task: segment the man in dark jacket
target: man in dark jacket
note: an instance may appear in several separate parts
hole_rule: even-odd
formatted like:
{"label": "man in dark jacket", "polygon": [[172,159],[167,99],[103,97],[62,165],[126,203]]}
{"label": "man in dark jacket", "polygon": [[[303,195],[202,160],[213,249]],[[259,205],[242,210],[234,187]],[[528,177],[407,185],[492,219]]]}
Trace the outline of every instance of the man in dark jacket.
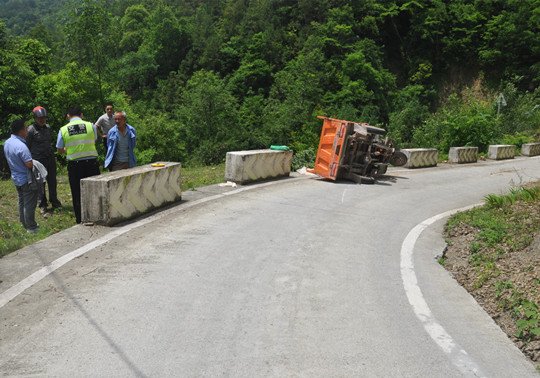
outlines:
{"label": "man in dark jacket", "polygon": [[[38,106],[33,109],[35,122],[28,128],[27,145],[30,150],[33,159],[39,161],[46,169],[48,173],[46,179],[48,187],[49,199],[53,208],[60,208],[61,204],[57,196],[56,163],[52,141],[52,135],[50,127],[47,123],[47,113],[44,107]],[[47,198],[45,190],[45,183],[43,189],[39,191],[39,207],[42,214],[45,215],[47,210]]]}

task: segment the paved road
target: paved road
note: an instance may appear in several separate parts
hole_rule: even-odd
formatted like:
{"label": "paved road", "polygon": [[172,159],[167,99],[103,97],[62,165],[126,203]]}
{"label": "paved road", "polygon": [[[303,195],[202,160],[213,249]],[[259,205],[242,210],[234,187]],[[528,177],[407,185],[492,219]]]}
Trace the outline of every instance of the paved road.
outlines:
{"label": "paved road", "polygon": [[443,377],[483,375],[488,376],[535,376],[535,369],[476,304],[433,259],[443,245],[439,232],[444,222],[438,222],[421,235],[413,256],[418,283],[437,323],[465,353],[469,365],[463,367],[431,337],[409,303],[400,271],[401,246],[409,231],[420,222],[442,212],[476,203],[489,193],[506,191],[509,185],[540,178],[540,159],[532,158],[508,162],[408,171],[393,171],[393,178],[372,186],[306,179],[289,181],[244,192],[184,210],[180,210],[116,238],[63,266],[0,309],[0,375],[94,376],[370,376]]}

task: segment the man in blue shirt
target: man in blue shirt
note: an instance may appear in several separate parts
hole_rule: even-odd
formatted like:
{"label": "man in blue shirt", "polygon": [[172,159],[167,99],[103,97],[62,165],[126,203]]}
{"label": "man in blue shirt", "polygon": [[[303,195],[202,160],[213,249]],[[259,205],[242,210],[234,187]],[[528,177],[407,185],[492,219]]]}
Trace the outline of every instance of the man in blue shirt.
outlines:
{"label": "man in blue shirt", "polygon": [[29,149],[26,144],[27,129],[23,120],[16,120],[11,125],[12,136],[4,143],[4,153],[11,171],[11,177],[16,187],[18,193],[19,211],[20,220],[22,224],[29,233],[34,233],[38,231],[38,226],[35,220],[35,210],[37,205],[38,191],[38,184],[33,180],[31,171],[33,167],[32,157]]}
{"label": "man in blue shirt", "polygon": [[108,132],[108,147],[106,156],[104,166],[112,171],[131,168],[136,165],[136,160],[134,152],[136,141],[136,131],[132,126],[126,123],[126,112],[117,112],[114,114],[115,126]]}

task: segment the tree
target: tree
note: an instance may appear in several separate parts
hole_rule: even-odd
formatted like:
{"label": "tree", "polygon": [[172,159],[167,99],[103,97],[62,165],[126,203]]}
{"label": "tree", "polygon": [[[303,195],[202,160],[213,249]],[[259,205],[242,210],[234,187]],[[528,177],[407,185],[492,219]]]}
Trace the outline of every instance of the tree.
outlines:
{"label": "tree", "polygon": [[123,34],[119,43],[120,49],[124,52],[134,52],[138,50],[144,41],[149,20],[150,14],[143,4],[139,4],[137,5],[133,5],[127,8],[120,21],[121,29]]}
{"label": "tree", "polygon": [[[50,123],[56,131],[65,123],[65,116],[69,107],[77,105],[82,107],[86,119],[91,120],[95,120],[102,110],[102,103],[101,94],[95,84],[98,79],[97,74],[88,67],[81,66],[77,63],[73,62],[67,64],[64,69],[54,73],[39,76],[35,79],[36,85],[36,104],[39,104],[47,108]],[[103,89],[109,92],[110,87],[106,86]]]}
{"label": "tree", "polygon": [[117,29],[111,27],[113,19],[112,15],[108,12],[108,8],[105,0],[83,0],[80,5],[76,7],[65,28],[65,33],[67,38],[68,50],[68,59],[71,61],[76,61],[79,65],[91,67],[95,70],[97,77],[96,84],[101,103],[105,102],[104,90],[103,90],[108,62],[116,51],[114,41],[119,40],[118,36],[115,36],[112,31]]}
{"label": "tree", "polygon": [[33,68],[29,63],[33,59],[26,59],[29,57],[20,53],[26,49],[18,43],[21,41],[9,37],[6,30],[4,22],[0,21],[0,128],[0,136],[5,136],[9,134],[9,124],[15,118],[23,117],[28,114],[34,102],[34,81],[36,77],[36,73]]}
{"label": "tree", "polygon": [[233,149],[240,136],[236,130],[238,105],[235,99],[227,89],[225,84],[214,72],[201,70],[195,73],[188,82],[182,97],[181,105],[176,112],[182,125],[182,138],[185,142],[187,151],[192,160],[207,164],[222,162],[227,151]]}

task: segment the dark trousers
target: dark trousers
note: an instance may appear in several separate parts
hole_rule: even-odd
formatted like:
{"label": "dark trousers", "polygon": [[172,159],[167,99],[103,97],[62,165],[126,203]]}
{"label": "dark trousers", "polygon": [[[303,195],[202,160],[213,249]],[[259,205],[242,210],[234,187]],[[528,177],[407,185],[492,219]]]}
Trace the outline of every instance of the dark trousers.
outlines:
{"label": "dark trousers", "polygon": [[82,179],[100,174],[99,166],[97,159],[90,159],[86,160],[82,160],[68,161],[68,174],[72,197],[74,211],[77,223],[81,223],[81,192],[80,181]]}
{"label": "dark trousers", "polygon": [[35,230],[38,226],[35,220],[35,211],[37,204],[38,188],[36,183],[27,184],[20,186],[16,186],[18,194],[18,200],[20,221],[24,227],[28,230]]}
{"label": "dark trousers", "polygon": [[107,141],[107,137],[103,137],[102,139],[105,153],[105,157],[106,157],[108,149]]}
{"label": "dark trousers", "polygon": [[56,165],[56,161],[54,156],[44,159],[36,159],[46,168],[47,172],[46,185],[44,182],[43,187],[39,192],[39,208],[46,208],[48,204],[45,187],[48,186],[49,198],[50,202],[53,207],[59,207],[61,204],[57,197],[57,188]]}
{"label": "dark trousers", "polygon": [[114,171],[129,169],[129,163],[125,162],[113,162],[109,167],[111,172]]}

